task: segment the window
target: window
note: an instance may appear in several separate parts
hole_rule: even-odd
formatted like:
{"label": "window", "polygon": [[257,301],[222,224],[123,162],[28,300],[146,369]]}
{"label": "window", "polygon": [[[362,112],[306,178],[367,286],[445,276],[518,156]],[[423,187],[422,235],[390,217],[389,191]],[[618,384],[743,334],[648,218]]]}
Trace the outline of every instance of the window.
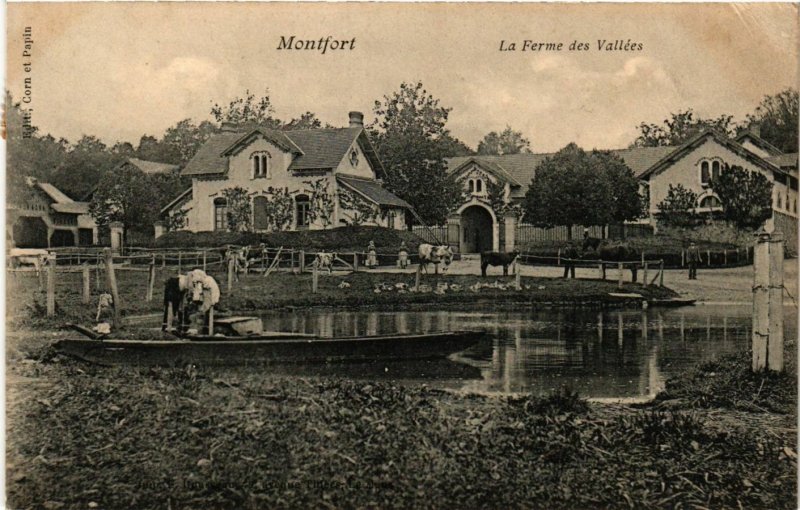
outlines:
{"label": "window", "polygon": [[782,195],[778,194],[777,197],[776,208],[779,209],[782,207]]}
{"label": "window", "polygon": [[472,179],[470,179],[468,183],[468,190],[471,194],[472,193],[475,191],[475,181]]}
{"label": "window", "polygon": [[252,169],[252,178],[269,178],[271,177],[269,161],[270,160],[270,156],[268,152],[263,151],[261,152],[255,152],[251,155]]}
{"label": "window", "polygon": [[703,161],[701,164],[701,183],[704,184],[708,184],[710,179],[709,165],[709,161]]}
{"label": "window", "polygon": [[214,207],[214,230],[221,231],[227,230],[227,202],[225,198],[218,197],[214,199],[213,203]]}
{"label": "window", "polygon": [[721,166],[719,161],[713,161],[712,164],[712,179],[716,179],[719,177],[720,173],[720,168]]}
{"label": "window", "polygon": [[359,158],[358,157],[358,151],[355,149],[353,149],[350,154],[350,162],[353,167],[357,167]]}
{"label": "window", "polygon": [[482,179],[478,179],[476,182],[476,192],[481,194],[483,186],[483,181]]}
{"label": "window", "polygon": [[710,195],[701,199],[699,206],[701,208],[717,208],[721,207],[721,202],[716,196]]}
{"label": "window", "polygon": [[797,213],[797,202],[796,198],[793,202],[793,212],[796,213]]}
{"label": "window", "polygon": [[267,214],[268,200],[265,196],[258,196],[253,199],[253,221],[255,230],[267,230],[269,227],[269,218]]}
{"label": "window", "polygon": [[310,211],[310,201],[308,195],[299,195],[295,198],[296,208],[296,224],[298,229],[304,228],[308,228],[310,221],[309,213]]}
{"label": "window", "polygon": [[395,211],[391,209],[387,211],[387,225],[386,223],[387,228],[395,228]]}

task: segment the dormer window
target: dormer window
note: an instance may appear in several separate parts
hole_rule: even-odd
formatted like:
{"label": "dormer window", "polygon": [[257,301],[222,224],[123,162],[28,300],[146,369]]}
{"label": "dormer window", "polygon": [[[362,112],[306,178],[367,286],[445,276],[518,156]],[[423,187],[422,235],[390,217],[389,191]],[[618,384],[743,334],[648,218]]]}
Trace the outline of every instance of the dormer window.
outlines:
{"label": "dormer window", "polygon": [[255,152],[251,154],[252,174],[252,179],[263,178],[271,178],[270,159],[270,154],[264,150],[259,152]]}
{"label": "dormer window", "polygon": [[470,193],[474,193],[475,189],[475,182],[473,179],[469,179],[468,184],[468,192]]}
{"label": "dormer window", "polygon": [[468,184],[468,193],[475,195],[483,194],[484,188],[484,184],[483,179],[469,179]]}
{"label": "dormer window", "polygon": [[356,149],[352,149],[351,153],[350,154],[350,162],[353,167],[357,167],[359,159],[358,151]]}
{"label": "dormer window", "polygon": [[483,189],[483,180],[481,179],[477,179],[476,182],[476,193],[482,193]]}

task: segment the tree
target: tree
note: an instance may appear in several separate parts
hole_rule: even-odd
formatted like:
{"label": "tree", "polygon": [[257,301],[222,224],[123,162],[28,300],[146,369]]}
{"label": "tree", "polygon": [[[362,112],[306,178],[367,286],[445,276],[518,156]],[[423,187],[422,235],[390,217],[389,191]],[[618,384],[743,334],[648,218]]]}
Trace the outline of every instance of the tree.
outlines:
{"label": "tree", "polygon": [[680,227],[688,227],[696,225],[698,218],[695,209],[696,208],[698,195],[691,190],[684,187],[680,184],[674,186],[670,184],[665,199],[660,202],[657,206],[659,211],[657,215],[659,220],[669,226]]}
{"label": "tree", "polygon": [[294,200],[289,192],[287,188],[277,188],[269,187],[265,193],[268,198],[264,212],[268,225],[268,230],[273,231],[282,231],[287,229],[291,226],[294,210]]}
{"label": "tree", "polygon": [[110,222],[119,221],[123,223],[125,236],[132,230],[149,231],[158,217],[159,208],[152,205],[160,203],[158,192],[146,174],[132,165],[124,165],[111,172],[106,173],[100,180],[94,192],[90,205],[90,213],[100,227],[107,227]]}
{"label": "tree", "polygon": [[310,187],[310,207],[308,213],[311,222],[319,221],[324,230],[333,223],[333,215],[335,210],[336,198],[334,194],[329,192],[329,184],[327,179],[319,179],[312,181],[304,181],[304,183]]}
{"label": "tree", "polygon": [[293,119],[281,126],[281,129],[289,131],[291,130],[314,129],[323,128],[322,123],[313,112],[305,112],[298,118]]}
{"label": "tree", "polygon": [[52,176],[51,181],[56,187],[75,200],[82,200],[101,180],[110,170],[118,165],[125,158],[120,154],[113,154],[104,143],[94,136],[84,135],[67,153],[63,162]]}
{"label": "tree", "polygon": [[545,159],[535,170],[535,176],[524,198],[523,205],[526,221],[533,224],[548,227],[559,225],[567,226],[570,233],[572,225],[602,225],[634,219],[641,216],[642,208],[637,182],[633,173],[618,156],[602,151],[585,152],[572,142],[552,156]]}
{"label": "tree", "polygon": [[638,126],[640,134],[631,146],[638,147],[677,146],[688,140],[706,128],[712,128],[731,136],[735,133],[735,126],[731,115],[721,115],[716,118],[696,118],[691,108],[677,113],[672,113],[669,119],[665,119],[662,125],[642,123]]}
{"label": "tree", "polygon": [[753,113],[747,115],[748,124],[758,124],[760,128],[760,137],[785,153],[793,153],[798,151],[798,91],[790,87],[774,95],[766,95]]}
{"label": "tree", "polygon": [[228,228],[231,232],[246,232],[251,230],[252,226],[251,217],[252,219],[252,209],[250,196],[247,190],[241,187],[237,186],[223,189],[221,193],[226,200],[226,217]]}
{"label": "tree", "polygon": [[739,166],[726,166],[719,176],[711,180],[710,187],[720,200],[723,210],[723,218],[740,229],[756,229],[772,216],[772,184],[761,172],[751,172]]}
{"label": "tree", "polygon": [[493,131],[484,136],[478,146],[477,154],[484,155],[500,155],[526,153],[531,153],[530,141],[523,136],[521,132],[512,130],[510,126],[508,126],[500,133]]}
{"label": "tree", "polygon": [[160,143],[155,145],[159,148],[157,155],[165,159],[156,159],[155,161],[180,165],[185,165],[196,153],[203,144],[214,134],[218,131],[216,126],[212,123],[208,121],[201,122],[199,126],[194,125],[190,119],[184,119],[173,126],[167,129]]}
{"label": "tree", "polygon": [[376,119],[368,128],[387,173],[385,181],[388,189],[411,204],[426,224],[442,224],[449,212],[458,204],[461,194],[460,186],[447,172],[444,159],[445,144],[450,142],[449,133],[445,127],[450,109],[439,105],[439,101],[427,92],[421,83],[412,84],[403,82],[398,91],[375,102],[374,111]]}
{"label": "tree", "polygon": [[340,186],[339,193],[340,204],[342,212],[349,217],[344,220],[347,225],[358,226],[369,222],[373,222],[379,217],[381,212],[378,206],[373,203],[369,202],[347,189]]}
{"label": "tree", "polygon": [[241,127],[263,127],[269,129],[278,129],[283,125],[280,121],[273,117],[274,111],[269,94],[269,90],[266,89],[263,96],[258,98],[248,90],[245,91],[245,96],[236,98],[230,101],[227,106],[222,106],[216,103],[211,109],[211,114],[218,123],[229,122]]}

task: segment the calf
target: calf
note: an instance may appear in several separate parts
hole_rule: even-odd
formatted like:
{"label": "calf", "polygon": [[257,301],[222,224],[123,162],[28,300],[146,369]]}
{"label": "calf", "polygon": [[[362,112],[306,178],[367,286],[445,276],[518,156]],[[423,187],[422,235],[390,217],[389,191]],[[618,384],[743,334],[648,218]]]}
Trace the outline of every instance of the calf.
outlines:
{"label": "calf", "polygon": [[489,265],[494,266],[503,265],[503,272],[504,276],[508,276],[508,266],[514,262],[519,255],[518,250],[506,253],[500,252],[481,252],[481,273],[483,277],[487,276],[487,268]]}
{"label": "calf", "polygon": [[443,261],[443,273],[445,273],[452,261],[453,256],[452,249],[446,245],[433,245],[425,243],[419,245],[419,263],[421,268],[427,273],[427,267],[428,263],[433,263],[438,272],[438,264]]}

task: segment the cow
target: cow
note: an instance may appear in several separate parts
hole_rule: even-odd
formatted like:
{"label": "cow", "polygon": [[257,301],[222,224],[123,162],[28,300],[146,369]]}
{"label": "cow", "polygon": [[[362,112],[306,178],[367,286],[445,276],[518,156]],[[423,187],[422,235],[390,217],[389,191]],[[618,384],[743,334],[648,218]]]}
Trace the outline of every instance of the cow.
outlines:
{"label": "cow", "polygon": [[332,272],[332,267],[335,260],[337,256],[336,253],[331,253],[322,251],[316,254],[316,257],[313,263],[317,270],[322,270],[327,269],[329,276]]}
{"label": "cow", "polygon": [[429,263],[433,263],[438,273],[438,263],[444,262],[443,273],[446,272],[453,259],[453,253],[451,248],[446,245],[433,245],[424,243],[419,245],[419,251],[418,249],[420,267],[427,273],[427,266]]}
{"label": "cow", "polygon": [[503,272],[504,276],[508,276],[508,266],[513,263],[519,255],[518,250],[506,253],[502,252],[481,252],[480,258],[481,264],[481,273],[483,277],[487,277],[487,266],[503,266]]}
{"label": "cow", "polygon": [[33,266],[37,273],[44,267],[49,256],[49,251],[42,249],[29,249],[13,248],[9,250],[8,260],[11,267],[18,267],[22,265],[29,265]]}
{"label": "cow", "polygon": [[[640,252],[627,246],[620,244],[611,244],[601,243],[597,249],[584,252],[583,258],[589,260],[598,260],[616,262],[631,262],[638,261],[641,256]],[[632,282],[637,282],[638,278],[638,264],[630,264],[630,268],[632,277]],[[606,276],[606,264],[602,264],[603,280]]]}
{"label": "cow", "polygon": [[602,244],[603,240],[598,238],[592,237],[584,237],[581,249],[583,251],[592,250],[597,251],[600,245]]}

